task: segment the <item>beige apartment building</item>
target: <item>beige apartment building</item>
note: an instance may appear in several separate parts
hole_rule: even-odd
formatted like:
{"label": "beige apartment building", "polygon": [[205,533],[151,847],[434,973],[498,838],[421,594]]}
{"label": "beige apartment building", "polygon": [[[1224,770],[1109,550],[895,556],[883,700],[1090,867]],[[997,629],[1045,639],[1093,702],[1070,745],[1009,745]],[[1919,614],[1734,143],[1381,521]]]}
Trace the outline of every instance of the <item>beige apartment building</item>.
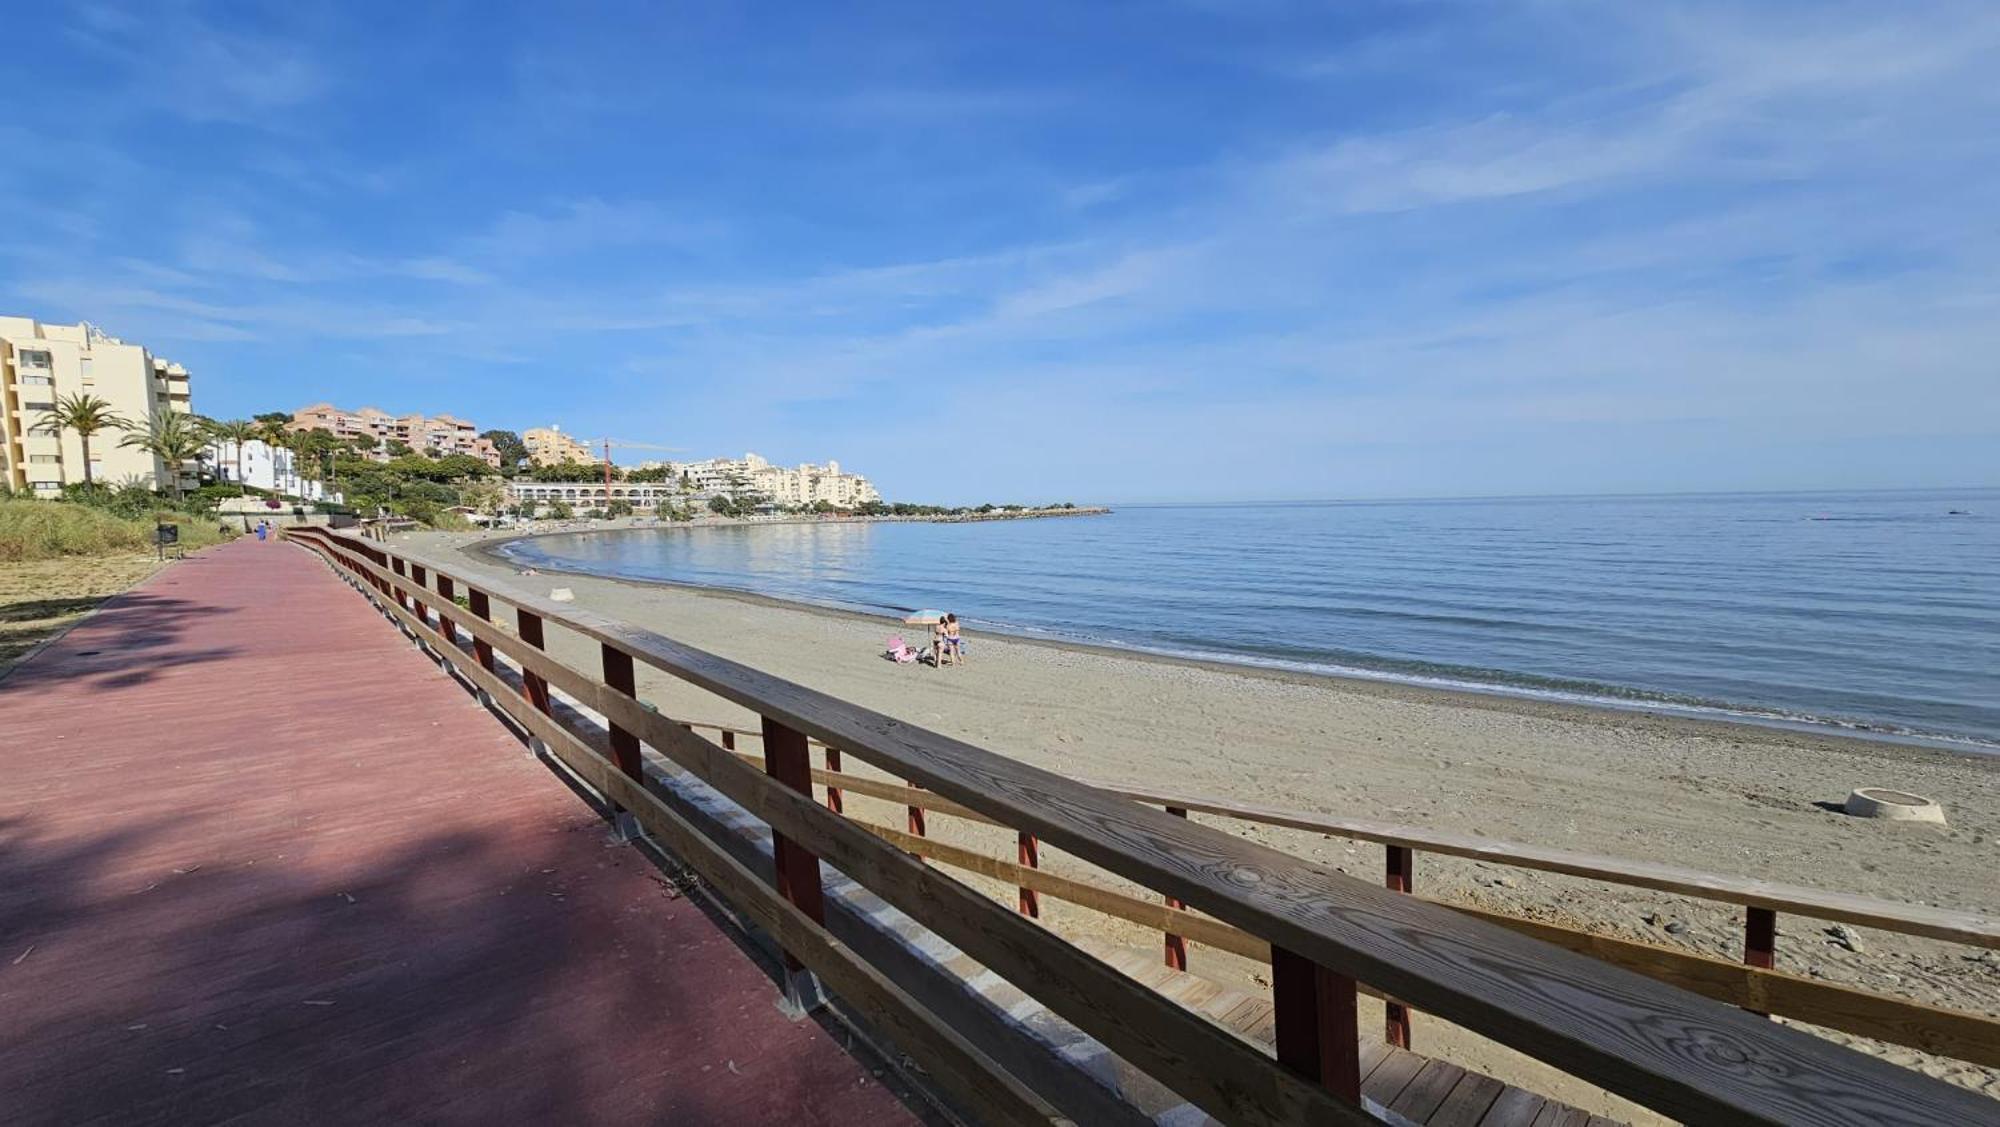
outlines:
{"label": "beige apartment building", "polygon": [[695,492],[703,494],[757,493],[780,505],[812,505],[822,501],[842,509],[882,499],[877,489],[863,476],[843,472],[837,460],[821,465],[806,463],[793,467],[780,467],[752,452],[739,459],[712,459],[696,462],[666,464],[675,476],[683,477]]}
{"label": "beige apartment building", "polygon": [[533,464],[537,466],[559,465],[567,463],[589,464],[597,461],[588,446],[571,435],[561,432],[559,426],[553,425],[546,428],[532,428],[522,432],[521,437]]}
{"label": "beige apartment building", "polygon": [[390,460],[389,442],[401,442],[420,455],[433,451],[440,455],[464,454],[480,458],[492,466],[500,467],[500,453],[490,440],[480,437],[476,424],[449,414],[393,416],[372,406],[349,412],[325,402],[295,411],[287,429],[298,431],[324,429],[343,441],[365,436],[375,439],[375,447],[363,452],[365,457],[379,461]]}
{"label": "beige apartment building", "polygon": [[[59,398],[85,393],[107,401],[112,412],[142,432],[164,413],[192,413],[189,373],[182,367],[109,335],[86,323],[50,326],[26,317],[0,316],[0,483],[41,496],[57,496],[64,484],[85,480],[83,440],[71,430],[57,435],[37,429]],[[112,485],[135,481],[164,492],[169,486],[169,467],[146,452],[120,445],[124,432],[109,430],[91,436],[89,478]],[[175,467],[186,489],[198,485],[198,463]]]}

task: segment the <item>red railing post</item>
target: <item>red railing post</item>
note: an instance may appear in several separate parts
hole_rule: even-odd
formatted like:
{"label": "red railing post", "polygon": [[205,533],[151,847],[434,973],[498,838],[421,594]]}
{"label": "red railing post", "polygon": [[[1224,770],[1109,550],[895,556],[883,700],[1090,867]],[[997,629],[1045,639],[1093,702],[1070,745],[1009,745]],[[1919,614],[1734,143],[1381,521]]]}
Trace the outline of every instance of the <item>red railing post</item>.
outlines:
{"label": "red railing post", "polygon": [[[1775,946],[1777,926],[1775,909],[1746,905],[1744,961],[1746,965],[1766,969],[1773,969],[1775,965]],[[1769,1016],[1761,1011],[1752,1010],[1762,1016]]]}
{"label": "red railing post", "polygon": [[[456,605],[456,589],[453,579],[441,573],[436,576],[435,585],[441,600],[446,604]],[[455,622],[442,610],[439,615],[440,629],[448,643],[456,647],[458,640],[458,632]]]}
{"label": "red railing post", "polygon": [[[492,622],[490,599],[486,592],[473,588],[468,588],[468,597],[472,613],[483,621]],[[491,644],[483,639],[476,637],[472,640],[476,660],[481,667],[490,672],[494,670],[494,660]]]}
{"label": "red railing post", "polygon": [[[908,832],[915,836],[922,837],[926,836],[926,830],[925,809],[919,805],[912,804],[907,807],[907,822]],[[917,784],[905,779],[907,785],[912,789],[923,789]]]}
{"label": "red railing post", "polygon": [[721,745],[725,750],[734,751],[736,747],[735,737],[735,733],[727,728],[722,728],[720,732]]}
{"label": "red railing post", "polygon": [[[1185,937],[1169,931],[1164,934],[1164,959],[1165,965],[1176,970],[1185,971],[1189,962]],[[1167,907],[1175,909],[1185,909],[1185,903],[1173,896],[1167,896],[1163,899]],[[1188,817],[1186,809],[1167,805],[1164,812],[1184,819]]]}
{"label": "red railing post", "polygon": [[[1038,840],[1034,835],[1021,831],[1018,835],[1017,850],[1018,863],[1025,868],[1039,868]],[[1021,885],[1018,889],[1018,912],[1033,918],[1039,918],[1039,891]]]}
{"label": "red railing post", "polygon": [[1337,1095],[1356,1104],[1360,1099],[1359,1054],[1355,980],[1273,944],[1272,955],[1276,1055],[1279,1062],[1301,1076],[1318,1082]]}
{"label": "red railing post", "polygon": [[[781,895],[815,922],[824,923],[824,902],[818,856],[773,828],[774,884]],[[766,717],[761,722],[766,774],[779,783],[812,799],[812,783],[807,736]],[[823,1000],[816,981],[790,952],[785,952],[788,1003],[802,1012],[816,1008]]]}
{"label": "red railing post", "polygon": [[[546,715],[553,714],[546,680],[523,664],[522,675],[524,695],[534,708]],[[545,650],[543,619],[524,609],[517,609],[518,633],[523,642],[539,650]],[[530,755],[547,754],[548,745],[538,737],[530,735]]]}
{"label": "red railing post", "polygon": [[[384,587],[393,594],[399,606],[409,609],[409,600],[404,590],[400,585],[389,584]],[[392,557],[389,561],[391,570],[397,577],[407,577],[404,562],[400,557]]]}
{"label": "red railing post", "polygon": [[[428,588],[428,572],[423,566],[412,563],[408,565],[411,581],[419,591]],[[412,595],[413,611],[421,623],[428,623],[428,612],[426,602],[422,599]]]}
{"label": "red railing post", "polygon": [[[828,810],[837,814],[844,814],[844,795],[841,788],[828,784],[826,788],[825,804]],[[827,771],[836,773],[841,771],[841,753],[836,747],[826,746],[824,750]]]}
{"label": "red railing post", "polygon": [[[1386,886],[1389,890],[1407,894],[1413,892],[1414,870],[1414,850],[1407,846],[1389,845],[1386,850]],[[1410,1047],[1411,1030],[1409,1010],[1404,1004],[1391,1000],[1385,1004],[1385,1037],[1389,1044],[1406,1049]]]}
{"label": "red railing post", "polygon": [[[632,780],[643,782],[644,775],[638,735],[613,722],[607,721],[610,747],[616,764],[620,771]],[[636,700],[635,666],[631,655],[607,643],[601,643],[601,650],[604,681],[609,688]],[[612,808],[620,833],[631,834],[634,829],[625,810],[614,802]]]}

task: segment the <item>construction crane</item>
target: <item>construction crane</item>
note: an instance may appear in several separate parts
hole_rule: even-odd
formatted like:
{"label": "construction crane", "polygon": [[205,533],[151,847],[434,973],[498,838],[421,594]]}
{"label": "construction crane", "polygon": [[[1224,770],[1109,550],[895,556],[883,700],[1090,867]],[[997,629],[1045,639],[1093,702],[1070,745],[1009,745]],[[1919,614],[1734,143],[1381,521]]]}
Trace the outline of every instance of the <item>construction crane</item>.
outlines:
{"label": "construction crane", "polygon": [[603,464],[605,497],[607,506],[611,498],[612,470],[611,451],[614,447],[624,449],[636,449],[666,452],[683,452],[683,448],[679,448],[656,444],[602,438],[596,441],[603,447]]}

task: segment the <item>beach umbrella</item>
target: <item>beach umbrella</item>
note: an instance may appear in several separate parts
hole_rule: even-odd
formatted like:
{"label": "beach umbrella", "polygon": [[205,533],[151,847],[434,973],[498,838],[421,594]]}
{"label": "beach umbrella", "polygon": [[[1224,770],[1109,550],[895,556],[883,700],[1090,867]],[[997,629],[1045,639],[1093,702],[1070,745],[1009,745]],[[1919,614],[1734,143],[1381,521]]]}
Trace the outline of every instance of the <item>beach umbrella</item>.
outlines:
{"label": "beach umbrella", "polygon": [[944,612],[932,609],[923,609],[915,612],[906,617],[903,621],[905,625],[934,625],[944,619]]}

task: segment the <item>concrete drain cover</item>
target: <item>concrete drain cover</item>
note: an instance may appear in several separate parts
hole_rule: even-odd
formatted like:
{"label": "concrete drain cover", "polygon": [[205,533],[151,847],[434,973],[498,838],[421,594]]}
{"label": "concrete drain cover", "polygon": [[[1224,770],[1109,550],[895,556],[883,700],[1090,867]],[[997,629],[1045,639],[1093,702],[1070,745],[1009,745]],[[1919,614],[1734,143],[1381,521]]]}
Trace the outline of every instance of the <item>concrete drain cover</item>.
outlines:
{"label": "concrete drain cover", "polygon": [[1868,787],[1854,790],[1847,799],[1844,806],[1845,812],[1852,816],[1944,824],[1946,820],[1942,807],[1936,801],[1917,795],[1892,789]]}

